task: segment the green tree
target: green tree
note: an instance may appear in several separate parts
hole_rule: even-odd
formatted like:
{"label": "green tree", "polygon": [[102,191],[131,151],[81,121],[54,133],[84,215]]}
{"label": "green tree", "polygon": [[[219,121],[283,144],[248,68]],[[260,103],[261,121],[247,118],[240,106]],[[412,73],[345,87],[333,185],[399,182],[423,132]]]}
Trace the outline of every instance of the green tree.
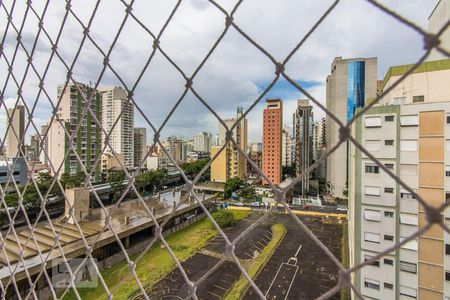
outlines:
{"label": "green tree", "polygon": [[224,209],[222,209],[218,211],[213,213],[212,215],[214,219],[221,228],[225,228],[233,225],[237,222],[236,221],[232,212],[228,210]]}
{"label": "green tree", "polygon": [[255,198],[255,192],[254,188],[250,186],[244,189],[243,189],[239,192],[239,196],[248,200],[251,200]]}
{"label": "green tree", "polygon": [[155,187],[160,187],[165,181],[166,177],[168,173],[166,169],[156,169],[158,170],[150,171],[146,172],[136,176],[136,185],[137,189],[143,193],[147,191],[153,191]]}
{"label": "green tree", "polygon": [[[185,174],[191,179],[197,176],[204,167],[209,161],[209,159],[201,159],[194,162],[182,164],[182,168]],[[210,173],[209,169],[201,176],[200,181],[204,181],[206,180],[210,177]]]}
{"label": "green tree", "polygon": [[226,199],[231,197],[232,193],[240,189],[244,182],[243,180],[237,177],[235,177],[227,180],[224,187],[224,198]]}
{"label": "green tree", "polygon": [[63,173],[60,180],[62,185],[65,189],[67,188],[71,188],[80,187],[84,184],[85,180],[85,175],[82,171],[78,171],[75,175],[71,175],[67,173]]}

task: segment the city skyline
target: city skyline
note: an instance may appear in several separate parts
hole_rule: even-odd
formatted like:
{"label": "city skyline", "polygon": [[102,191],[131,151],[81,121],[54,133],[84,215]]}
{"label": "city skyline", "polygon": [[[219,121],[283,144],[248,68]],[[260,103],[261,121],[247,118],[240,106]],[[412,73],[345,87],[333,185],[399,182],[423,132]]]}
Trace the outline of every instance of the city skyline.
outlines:
{"label": "city skyline", "polygon": [[5,78],[0,97],[0,264],[1,294],[5,300],[34,298],[203,299],[389,299],[450,300],[450,0],[329,0],[323,1],[231,0],[106,1],[93,3],[50,1],[41,3],[0,1],[0,27],[5,28],[0,48],[0,78]]}
{"label": "city skyline", "polygon": [[[381,62],[378,71],[378,77],[382,76],[390,65],[402,64],[415,61],[422,52],[420,36],[401,26],[396,32],[389,32],[391,38],[369,30],[375,35],[368,41],[369,45],[360,45],[357,41],[372,24],[387,26],[394,21],[385,16],[369,13],[372,7],[368,4],[358,3],[344,4],[331,16],[334,21],[341,20],[339,29],[347,36],[350,31],[357,30],[354,37],[349,37],[348,46],[338,41],[326,39],[335,29],[325,25],[318,32],[322,49],[331,49],[326,51],[315,51],[320,44],[316,41],[305,45],[305,52],[299,60],[295,57],[287,67],[294,78],[321,102],[325,103],[325,76],[329,71],[329,62],[338,54],[344,57],[378,56]],[[205,66],[194,83],[194,87],[198,87],[199,93],[213,103],[214,109],[224,118],[232,113],[237,105],[242,103],[245,110],[272,78],[273,66],[249,46],[240,47],[242,41],[232,36],[226,43],[226,49],[219,48],[214,62]],[[142,86],[149,86],[142,90],[140,85],[135,93],[136,102],[156,125],[160,125],[180,94],[184,84],[179,76],[163,59],[158,59],[151,67],[160,71],[166,83],[181,89],[169,89],[155,85],[155,78],[144,78]],[[169,26],[168,39],[160,44],[166,48],[171,48],[178,36],[178,29],[188,35],[181,41],[190,44],[195,43],[205,50],[211,46],[210,40],[222,27],[222,22],[218,22],[213,18],[213,10],[201,1],[193,1],[182,4],[193,13],[202,15],[201,20],[192,23],[187,21],[186,14],[175,18],[173,28]],[[204,130],[212,132],[217,121],[191,94],[188,98],[175,112],[174,117],[177,121],[170,121],[160,135],[166,138],[178,132],[183,136],[192,136]],[[99,69],[97,60],[101,60],[99,52],[88,44],[84,51],[89,54],[80,61],[79,67],[74,70],[74,78],[82,83],[96,82]],[[405,1],[397,7],[407,16],[426,29],[426,12],[430,12],[435,4],[431,2],[412,3]],[[295,110],[296,100],[304,97],[285,81],[281,80],[267,97],[281,97],[284,101],[285,111]],[[264,105],[261,101],[249,115],[249,142],[259,142],[263,137],[259,129],[262,125],[261,113]],[[141,38],[136,38],[137,32],[129,36],[139,42],[127,45],[125,36],[119,39],[119,50],[136,61],[132,65],[138,68],[143,65],[137,51]],[[46,87],[54,101],[56,97],[56,86],[61,83],[59,74],[64,73],[64,68],[60,62],[54,60],[50,69],[52,74],[46,79]],[[269,44],[272,33],[268,36],[259,35],[255,37],[280,58],[286,55],[282,50],[290,45],[292,40],[299,39],[291,36],[281,37],[280,46]],[[48,120],[50,104],[42,95],[33,116],[38,128]],[[310,2],[303,4],[306,8],[316,12],[298,24],[293,20],[299,29],[305,30],[326,7],[324,3],[320,4]],[[342,20],[344,11],[348,12],[348,5],[356,6],[351,11],[368,11],[364,22],[356,26]],[[174,53],[170,53],[189,74],[200,57],[194,57],[176,52],[179,46],[174,45]],[[118,57],[113,55],[112,62],[115,68],[120,68],[128,86],[135,78],[135,69],[123,64],[129,60],[119,63]],[[273,26],[272,19],[263,18],[269,13],[275,13],[271,8],[272,4],[268,2],[258,8],[263,9],[262,16],[255,17],[265,22],[255,22],[262,26]],[[33,61],[38,67],[46,62],[45,53],[50,49],[41,44]],[[242,12],[243,17],[239,18],[240,25],[252,28],[253,22],[249,24],[245,16],[251,15],[251,11],[255,4],[250,2]],[[108,70],[100,85],[121,86],[117,79]],[[36,98],[37,85],[26,89],[24,95],[28,105]],[[136,111],[136,126],[149,128],[147,139],[152,140],[152,131]],[[259,66],[246,69],[217,68],[228,61],[233,65],[246,65]],[[11,106],[15,99],[13,90],[6,88],[4,97],[6,105]],[[274,18],[287,19],[293,12],[283,8]],[[70,37],[63,36],[64,41],[75,39],[81,30],[77,24],[70,22],[76,34]],[[0,109],[0,132],[4,132],[5,111],[3,105]],[[69,61],[73,50],[62,48],[63,57]],[[4,45],[6,50],[14,46],[16,41],[7,38]],[[108,32],[113,29],[100,27],[97,31],[93,30],[92,35],[98,37],[98,32]],[[157,30],[161,24],[161,17],[155,19],[152,29]],[[156,11],[163,15],[168,12],[168,7],[156,7]],[[74,4],[74,8],[88,14],[91,7],[81,8]],[[159,109],[150,111],[147,104],[150,100]],[[33,37],[33,32],[25,32],[24,36],[31,42]],[[26,133],[27,143],[34,131],[29,127]],[[287,124],[292,124],[290,113],[283,116]],[[323,116],[323,112],[316,109],[315,115],[319,119]],[[59,17],[57,7],[50,6],[49,11],[56,10],[55,17]],[[103,48],[106,48],[108,37],[104,34]],[[207,29],[199,25],[205,22],[212,25]],[[111,14],[120,15],[113,5]],[[55,21],[50,15],[46,23],[51,24]],[[238,55],[234,50],[241,49],[242,54]],[[218,98],[217,90],[224,91]],[[18,5],[17,12],[24,8]],[[107,17],[101,13],[100,19]],[[407,51],[410,44],[411,51]]]}

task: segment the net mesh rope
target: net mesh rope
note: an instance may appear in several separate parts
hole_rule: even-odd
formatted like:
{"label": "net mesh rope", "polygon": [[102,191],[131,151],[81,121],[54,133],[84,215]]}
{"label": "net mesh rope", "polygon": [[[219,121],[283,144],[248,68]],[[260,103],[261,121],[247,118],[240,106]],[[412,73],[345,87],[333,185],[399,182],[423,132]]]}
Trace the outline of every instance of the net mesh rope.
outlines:
{"label": "net mesh rope", "polygon": [[[24,132],[36,132],[42,145],[48,134],[48,129],[41,137],[38,127],[33,120],[38,102],[45,102],[52,107],[52,116],[49,123],[57,122],[61,124],[67,139],[69,150],[65,156],[74,155],[86,178],[83,186],[91,189],[96,202],[106,216],[105,225],[100,232],[111,231],[130,269],[116,286],[107,286],[95,263],[92,253],[100,235],[88,242],[74,215],[73,206],[69,212],[84,244],[84,259],[75,269],[71,269],[60,242],[61,235],[67,224],[68,219],[59,228],[54,227],[45,205],[51,190],[56,187],[64,196],[64,201],[70,206],[59,178],[63,171],[63,163],[59,165],[52,163],[44,146],[39,149],[49,160],[48,164],[55,175],[46,194],[39,191],[38,184],[32,175],[35,167],[25,160],[29,175],[27,184],[21,189],[12,177],[14,166],[8,165],[9,173],[7,183],[0,187],[0,200],[9,225],[4,236],[0,235],[1,250],[7,262],[5,267],[10,273],[9,279],[0,283],[3,299],[7,289],[12,287],[18,298],[22,298],[15,276],[19,272],[24,273],[24,278],[31,288],[24,298],[38,299],[37,282],[43,278],[55,300],[57,295],[52,285],[47,263],[53,251],[58,251],[70,275],[70,284],[59,297],[63,298],[70,289],[77,298],[81,298],[75,286],[76,276],[87,262],[91,262],[108,298],[112,298],[123,282],[131,277],[135,280],[143,297],[150,299],[136,271],[136,265],[155,243],[159,241],[164,245],[187,284],[189,298],[197,299],[196,288],[226,261],[233,261],[259,297],[265,299],[264,294],[245,270],[235,253],[235,245],[276,210],[274,205],[235,239],[231,241],[214,219],[194,189],[196,183],[230,142],[234,145],[256,172],[267,181],[275,196],[275,201],[283,205],[293,220],[336,265],[339,271],[339,283],[319,298],[327,299],[343,288],[351,288],[357,297],[364,298],[351,282],[352,273],[376,261],[426,232],[433,224],[437,224],[450,234],[450,230],[445,224],[441,215],[450,202],[446,202],[437,208],[430,205],[402,180],[369,152],[351,135],[350,126],[419,67],[430,54],[433,49],[450,58],[449,50],[440,47],[440,37],[450,24],[449,20],[437,34],[431,34],[388,7],[374,0],[362,0],[423,36],[424,55],[403,75],[373,101],[357,112],[346,125],[315,98],[303,87],[286,73],[285,66],[327,17],[339,4],[339,0],[334,1],[283,60],[278,60],[239,26],[233,18],[244,0],[237,1],[230,12],[213,0],[207,4],[214,6],[223,16],[224,29],[191,75],[185,73],[166,52],[159,41],[179,9],[182,0],[176,2],[169,16],[159,32],[152,31],[133,12],[134,0],[129,1],[121,0],[125,12],[110,46],[102,48],[90,31],[102,1],[96,1],[89,18],[83,22],[71,5],[72,1],[67,0],[64,13],[58,25],[57,34],[53,37],[46,28],[45,20],[50,0],[45,1],[44,7],[41,11],[34,7],[32,1],[28,0],[23,15],[13,15],[18,1],[0,1],[0,11],[5,18],[0,48],[0,62],[7,66],[7,75],[1,88],[0,108],[5,111],[7,120],[13,119],[16,109],[10,114],[5,101],[5,90],[12,87],[18,92],[14,108],[20,103],[24,106],[27,119]],[[88,41],[96,48],[102,57],[103,67],[92,88],[96,89],[107,71],[112,72],[127,92],[127,104],[131,102],[154,133],[153,146],[159,145],[164,153],[176,167],[186,184],[187,192],[161,223],[157,222],[154,210],[149,207],[135,185],[138,171],[130,173],[121,162],[116,152],[112,151],[120,164],[128,182],[116,205],[120,205],[127,193],[133,192],[149,217],[154,221],[155,235],[136,259],[132,260],[128,254],[123,243],[112,225],[110,212],[103,204],[92,183],[95,169],[101,162],[101,155],[89,171],[76,150],[75,135],[80,129],[81,123],[70,133],[57,113],[61,103],[61,97],[54,102],[45,85],[51,63],[56,60],[64,66],[66,75],[62,91],[66,90],[70,84],[76,82],[72,72],[79,60],[83,48]],[[428,223],[417,232],[367,260],[350,268],[345,268],[331,252],[293,212],[286,202],[286,194],[304,177],[326,160],[337,148],[349,141],[413,196],[424,208]],[[280,79],[284,79],[326,113],[339,127],[339,142],[335,145],[331,145],[325,153],[301,175],[284,188],[277,188],[239,145],[232,133],[242,119],[246,117]],[[273,64],[274,76],[270,83],[236,121],[232,127],[228,127],[208,102],[195,88],[195,78],[230,29],[234,28],[246,41],[257,49]],[[192,93],[195,97],[226,129],[226,142],[195,178],[191,181],[174,158],[162,145],[160,134],[175,111],[183,101],[188,93]],[[187,202],[190,193],[226,244],[225,256],[199,279],[193,282],[163,236],[163,228],[181,205]],[[139,86],[144,73],[151,72],[151,63],[156,54],[161,54],[185,80],[185,88],[160,126],[155,126],[134,98],[134,93]],[[153,40],[152,50],[133,85],[126,84],[119,72],[110,62],[110,58],[125,25],[130,20],[136,22]],[[61,37],[69,18],[73,18],[84,31],[71,61],[64,59],[59,48]],[[4,245],[6,235],[12,235],[18,242],[18,231],[13,225],[20,212],[24,216],[26,229],[30,231],[25,247],[18,243],[18,263],[10,263]],[[82,120],[88,115],[105,136],[105,144],[100,153],[108,147],[112,148],[109,141],[111,133],[118,123],[124,111],[115,119],[109,132],[103,128],[101,121],[91,107],[94,97],[75,84],[76,91],[83,97]],[[46,220],[55,238],[50,250],[44,253],[40,251],[34,230],[41,219]],[[23,196],[29,186],[35,186],[40,202],[40,207],[35,221],[31,221],[27,215]],[[37,274],[31,275],[25,264],[24,249],[29,244],[36,245],[40,262]],[[32,62],[41,41],[51,45],[51,49],[45,69],[41,70]],[[39,90],[32,104],[24,99],[23,94],[27,77],[37,78]],[[32,42],[25,43],[23,35],[27,18],[37,22],[38,28]],[[18,208],[11,213],[5,200],[7,189],[12,189],[19,195]],[[21,137],[8,122],[6,131],[0,138],[0,147],[4,148],[8,131],[23,142],[25,135]],[[26,56],[26,65],[21,77],[15,75],[15,65],[20,58],[19,51]],[[7,36],[13,34],[16,38],[15,46],[9,56],[5,55],[5,43]],[[147,152],[138,169],[143,168],[151,152]],[[25,157],[24,149],[18,148],[18,154]],[[2,159],[8,158],[2,153]]]}

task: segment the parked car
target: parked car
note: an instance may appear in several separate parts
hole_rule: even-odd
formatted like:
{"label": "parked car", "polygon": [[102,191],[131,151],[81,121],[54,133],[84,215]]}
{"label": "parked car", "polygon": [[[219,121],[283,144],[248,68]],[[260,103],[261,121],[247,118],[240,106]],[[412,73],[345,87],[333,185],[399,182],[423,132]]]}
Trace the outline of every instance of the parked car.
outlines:
{"label": "parked car", "polygon": [[260,202],[254,202],[250,204],[252,205],[250,206],[255,207],[259,207],[260,206]]}
{"label": "parked car", "polygon": [[347,207],[341,206],[339,206],[335,209],[338,211],[348,212],[347,211]]}
{"label": "parked car", "polygon": [[241,202],[237,202],[233,204],[236,206],[243,206],[245,205]]}

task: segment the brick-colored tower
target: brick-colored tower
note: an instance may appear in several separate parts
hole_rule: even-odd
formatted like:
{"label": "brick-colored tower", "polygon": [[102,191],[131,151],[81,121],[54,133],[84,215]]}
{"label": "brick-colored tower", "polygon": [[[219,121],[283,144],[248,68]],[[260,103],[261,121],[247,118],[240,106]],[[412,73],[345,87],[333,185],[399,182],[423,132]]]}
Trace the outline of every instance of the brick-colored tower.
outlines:
{"label": "brick-colored tower", "polygon": [[[276,185],[280,183],[282,179],[282,136],[283,118],[282,103],[281,99],[266,99],[266,107],[263,113],[263,173]],[[264,185],[268,183],[263,180]]]}

